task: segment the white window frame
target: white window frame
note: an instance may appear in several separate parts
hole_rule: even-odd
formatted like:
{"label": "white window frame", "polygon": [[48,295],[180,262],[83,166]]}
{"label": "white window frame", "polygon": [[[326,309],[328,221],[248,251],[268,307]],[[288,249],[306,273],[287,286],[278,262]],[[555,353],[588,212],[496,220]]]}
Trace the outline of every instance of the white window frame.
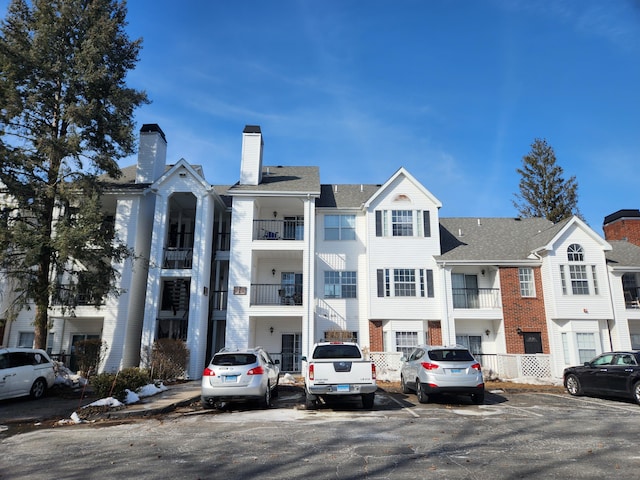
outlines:
{"label": "white window frame", "polygon": [[520,287],[520,293],[522,297],[528,298],[532,298],[536,297],[535,283],[534,272],[533,268],[527,267],[520,267],[518,270],[519,281]]}
{"label": "white window frame", "polygon": [[420,332],[416,331],[395,331],[395,351],[403,353],[403,355],[408,356],[411,351],[418,346],[418,340],[420,337]]}
{"label": "white window frame", "polygon": [[[357,271],[324,271],[324,298],[331,299],[338,299],[357,298]],[[343,287],[353,287],[353,295],[344,296],[345,289]],[[327,289],[329,286],[335,293],[327,295]],[[346,290],[351,292],[350,288]]]}
{"label": "white window frame", "polygon": [[[356,215],[341,214],[339,215],[330,214],[324,216],[324,241],[341,241],[356,240]],[[337,232],[337,238],[328,238],[327,231],[333,231]],[[327,225],[329,219],[334,219],[337,221],[337,225]]]}

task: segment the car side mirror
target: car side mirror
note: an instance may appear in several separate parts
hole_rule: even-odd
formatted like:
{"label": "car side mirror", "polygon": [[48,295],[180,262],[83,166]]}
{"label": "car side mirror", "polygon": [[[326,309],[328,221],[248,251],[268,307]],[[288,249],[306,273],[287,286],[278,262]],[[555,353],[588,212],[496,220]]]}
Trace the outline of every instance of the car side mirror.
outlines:
{"label": "car side mirror", "polygon": [[301,356],[301,361],[302,361],[306,362],[307,361],[307,357],[305,356]]}
{"label": "car side mirror", "polygon": [[586,367],[590,367],[593,365],[589,362],[587,361],[582,364]]}
{"label": "car side mirror", "polygon": [[280,363],[280,360],[278,359],[277,359],[273,362],[277,365],[281,364]]}
{"label": "car side mirror", "polygon": [[400,360],[401,362],[405,362],[407,360],[406,356],[402,355],[404,356],[401,356]]}

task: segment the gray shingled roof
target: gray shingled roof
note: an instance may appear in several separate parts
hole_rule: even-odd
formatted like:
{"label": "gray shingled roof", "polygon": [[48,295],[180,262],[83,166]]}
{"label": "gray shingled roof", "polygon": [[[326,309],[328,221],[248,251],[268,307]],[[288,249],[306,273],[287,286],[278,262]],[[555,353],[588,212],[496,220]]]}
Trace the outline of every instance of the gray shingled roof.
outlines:
{"label": "gray shingled roof", "polygon": [[262,175],[262,182],[258,185],[241,185],[237,183],[230,188],[228,192],[231,195],[244,192],[267,192],[298,193],[310,194],[315,196],[320,194],[320,180],[319,167],[311,166],[263,166]]}
{"label": "gray shingled roof", "polygon": [[350,185],[346,184],[330,185],[321,185],[321,193],[320,197],[316,202],[316,207],[321,208],[359,208],[373,195],[378,191],[381,185],[358,184]]}
{"label": "gray shingled roof", "polygon": [[611,251],[606,252],[606,258],[611,266],[619,266],[640,267],[640,246],[624,241],[608,241],[612,247]]}
{"label": "gray shingled roof", "polygon": [[441,249],[442,254],[437,258],[442,261],[470,261],[487,262],[527,260],[531,251],[547,243],[548,230],[555,226],[549,221],[542,218],[529,218],[525,219],[511,218],[440,218]]}

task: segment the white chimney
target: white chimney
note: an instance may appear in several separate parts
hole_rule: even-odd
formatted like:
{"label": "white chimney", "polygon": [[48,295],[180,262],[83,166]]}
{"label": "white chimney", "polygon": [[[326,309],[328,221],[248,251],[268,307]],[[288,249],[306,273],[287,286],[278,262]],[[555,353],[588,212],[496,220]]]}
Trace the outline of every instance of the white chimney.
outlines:
{"label": "white chimney", "polygon": [[136,175],[136,183],[152,183],[164,173],[166,162],[167,141],[164,133],[157,124],[144,124],[140,131],[140,137],[137,168]]}
{"label": "white chimney", "polygon": [[250,125],[246,125],[243,132],[240,185],[259,185],[262,180],[262,163],[263,143],[260,126]]}

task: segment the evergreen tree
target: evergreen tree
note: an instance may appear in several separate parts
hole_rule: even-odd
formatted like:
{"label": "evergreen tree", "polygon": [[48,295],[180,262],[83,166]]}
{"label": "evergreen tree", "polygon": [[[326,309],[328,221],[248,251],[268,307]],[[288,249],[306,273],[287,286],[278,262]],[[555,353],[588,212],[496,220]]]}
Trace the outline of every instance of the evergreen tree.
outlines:
{"label": "evergreen tree", "polygon": [[[115,293],[113,263],[122,260],[131,253],[113,237],[113,230],[104,220],[98,176],[104,173],[116,178],[121,174],[116,160],[134,152],[135,144],[133,113],[135,108],[147,102],[146,93],[126,87],[126,75],[137,63],[142,40],[131,41],[125,32],[126,2],[113,0],[12,0],[6,16],[0,23],[0,229],[0,268],[14,293],[9,316],[24,308],[35,307],[35,347],[45,348],[49,323],[48,312],[50,300],[54,294],[72,308],[77,294],[91,289],[91,302],[98,304],[108,293]],[[59,296],[59,281],[65,278],[66,292]]]}
{"label": "evergreen tree", "polygon": [[520,193],[515,195],[516,199],[513,204],[522,217],[543,217],[555,223],[574,214],[580,216],[577,204],[577,183],[574,175],[567,180],[563,179],[563,169],[557,164],[554,149],[543,139],[535,139],[528,154],[523,157],[523,167],[516,170],[521,176],[519,187]]}

